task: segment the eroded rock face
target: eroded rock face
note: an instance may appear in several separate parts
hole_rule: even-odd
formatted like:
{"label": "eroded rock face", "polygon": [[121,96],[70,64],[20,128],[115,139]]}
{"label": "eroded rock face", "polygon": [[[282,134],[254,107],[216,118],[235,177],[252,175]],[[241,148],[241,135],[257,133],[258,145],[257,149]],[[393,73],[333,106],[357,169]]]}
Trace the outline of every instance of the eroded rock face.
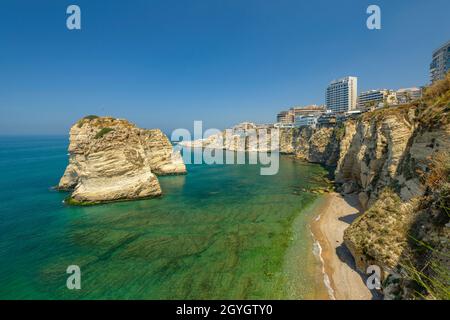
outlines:
{"label": "eroded rock face", "polygon": [[397,195],[390,190],[384,190],[371,208],[369,209],[344,231],[344,243],[353,255],[358,270],[365,273],[369,265],[377,265],[383,268],[383,270],[391,270],[396,267],[402,254],[406,249],[408,241],[407,233],[411,226],[418,203],[403,203]]}
{"label": "eroded rock face", "polygon": [[166,135],[159,129],[146,130],[142,136],[141,135],[152,172],[158,175],[186,174],[186,168],[181,155],[179,151],[174,154],[172,145]]}
{"label": "eroded rock face", "polygon": [[419,120],[415,114],[415,108],[402,108],[369,113],[360,119],[347,121],[333,128],[325,127],[314,128],[308,127],[293,129],[284,129],[280,131],[280,150],[285,153],[294,154],[297,158],[336,167],[335,172],[336,182],[342,185],[342,192],[347,193],[359,192],[363,208],[369,208],[376,200],[380,192],[386,187],[392,187],[398,192],[402,200],[406,201],[424,194],[425,189],[417,172],[425,172],[433,155],[440,150],[450,150],[450,129],[448,125],[426,130],[420,129],[418,125]]}
{"label": "eroded rock face", "polygon": [[339,154],[339,146],[340,140],[337,135],[341,127],[335,128],[324,127],[320,128],[303,127],[298,129],[290,129],[294,131],[292,141],[293,144],[292,148],[296,157],[310,162],[321,163],[327,165],[335,165]]}
{"label": "eroded rock face", "polygon": [[141,129],[125,120],[103,117],[85,117],[70,129],[69,163],[58,186],[61,190],[73,190],[71,197],[72,202],[93,203],[144,198],[161,195],[161,190],[156,174],[174,174],[185,173],[186,169],[179,153],[172,157],[172,147],[166,136],[159,129],[149,130]]}
{"label": "eroded rock face", "polygon": [[345,146],[341,151],[341,156],[337,164],[336,173],[336,182],[345,184],[351,181],[357,184],[359,191],[364,192],[369,197],[368,201],[369,205],[373,203],[382,189],[395,183],[398,175],[400,165],[409,151],[410,141],[413,135],[415,129],[414,122],[414,113],[410,111],[391,113],[386,112],[383,116],[377,117],[373,117],[367,116],[356,123],[348,125],[345,136],[346,140]]}

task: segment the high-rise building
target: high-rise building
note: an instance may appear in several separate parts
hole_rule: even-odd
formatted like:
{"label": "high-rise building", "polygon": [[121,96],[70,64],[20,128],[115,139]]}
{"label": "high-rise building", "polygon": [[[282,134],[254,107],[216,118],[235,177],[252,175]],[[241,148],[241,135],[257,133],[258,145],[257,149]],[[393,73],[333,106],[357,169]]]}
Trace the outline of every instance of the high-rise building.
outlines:
{"label": "high-rise building", "polygon": [[348,76],[344,78],[332,81],[326,90],[326,107],[330,110],[336,113],[341,113],[349,111],[356,109],[357,103],[357,77]]}
{"label": "high-rise building", "polygon": [[450,70],[450,40],[442,46],[434,51],[432,55],[432,61],[430,65],[430,74],[431,82],[435,82],[435,81],[443,79],[448,71]]}

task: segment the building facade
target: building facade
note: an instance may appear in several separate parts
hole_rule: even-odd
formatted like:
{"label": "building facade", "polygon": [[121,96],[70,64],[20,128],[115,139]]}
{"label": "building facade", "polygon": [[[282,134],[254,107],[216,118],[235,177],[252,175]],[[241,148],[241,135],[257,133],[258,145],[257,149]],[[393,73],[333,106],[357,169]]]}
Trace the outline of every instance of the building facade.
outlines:
{"label": "building facade", "polygon": [[446,76],[446,74],[450,69],[450,41],[449,41],[433,52],[432,57],[432,61],[430,65],[430,73],[431,83],[442,79]]}
{"label": "building facade", "polygon": [[276,128],[293,128],[295,127],[294,123],[285,124],[283,123],[277,123],[273,125],[275,129]]}
{"label": "building facade", "polygon": [[320,116],[317,121],[317,125],[322,127],[324,126],[328,127],[336,125],[336,115],[335,115],[331,113],[327,113]]}
{"label": "building facade", "polygon": [[322,105],[321,106],[317,105],[307,105],[305,106],[299,106],[293,107],[286,111],[282,111],[277,114],[277,123],[281,124],[286,125],[294,124],[297,117],[309,115],[314,115],[319,116],[326,112],[326,107]]}
{"label": "building facade", "polygon": [[295,127],[300,127],[307,126],[316,127],[318,120],[319,116],[315,115],[306,115],[302,116],[297,116],[295,119]]}
{"label": "building facade", "polygon": [[294,113],[290,110],[288,111],[282,111],[277,114],[277,123],[286,124],[293,124],[295,120],[295,118]]}
{"label": "building facade", "polygon": [[418,99],[422,98],[422,88],[413,87],[411,88],[406,88],[400,89],[396,91],[396,95],[397,103],[400,104],[406,104]]}
{"label": "building facade", "polygon": [[376,108],[384,105],[385,104],[389,105],[393,105],[397,104],[396,92],[391,90],[384,89],[372,90],[363,92],[359,94],[358,99],[358,110],[368,110],[372,108]]}
{"label": "building facade", "polygon": [[308,105],[304,106],[292,107],[289,111],[293,113],[294,117],[294,119],[300,116],[311,115],[320,115],[326,112],[326,108],[325,106],[313,105]]}
{"label": "building facade", "polygon": [[349,76],[344,78],[332,81],[326,90],[326,107],[330,110],[335,113],[341,113],[349,111],[356,109],[357,105],[357,77],[353,77]]}

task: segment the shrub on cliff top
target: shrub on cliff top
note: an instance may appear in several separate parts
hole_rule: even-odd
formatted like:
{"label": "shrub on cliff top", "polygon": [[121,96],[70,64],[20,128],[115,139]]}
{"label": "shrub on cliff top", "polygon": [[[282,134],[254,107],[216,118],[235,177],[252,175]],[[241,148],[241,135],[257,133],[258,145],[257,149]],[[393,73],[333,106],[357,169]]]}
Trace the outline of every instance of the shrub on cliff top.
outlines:
{"label": "shrub on cliff top", "polygon": [[96,115],[89,115],[87,116],[86,116],[82,119],[85,120],[92,120],[100,117]]}
{"label": "shrub on cliff top", "polygon": [[441,188],[445,183],[450,181],[450,154],[446,151],[442,151],[435,153],[433,157],[430,157],[429,171],[423,178],[423,183],[432,190],[435,191]]}
{"label": "shrub on cliff top", "polygon": [[432,99],[443,95],[448,91],[450,90],[450,72],[448,72],[445,78],[441,80],[437,81],[432,85],[427,87],[424,92],[423,97],[426,99]]}
{"label": "shrub on cliff top", "polygon": [[89,115],[87,116],[86,116],[79,120],[77,124],[80,129],[83,125],[85,120],[91,120],[99,118],[98,116],[94,115]]}
{"label": "shrub on cliff top", "polygon": [[433,128],[440,127],[449,123],[450,123],[450,74],[449,72],[443,80],[438,81],[425,89],[422,101],[423,102],[419,107],[419,112],[418,116],[423,127],[426,128]]}

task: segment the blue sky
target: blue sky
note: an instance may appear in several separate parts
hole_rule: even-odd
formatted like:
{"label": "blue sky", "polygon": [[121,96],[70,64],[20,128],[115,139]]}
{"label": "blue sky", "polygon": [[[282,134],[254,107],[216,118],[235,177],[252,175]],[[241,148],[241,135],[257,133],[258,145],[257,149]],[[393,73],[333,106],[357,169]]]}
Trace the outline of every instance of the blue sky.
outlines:
{"label": "blue sky", "polygon": [[[108,115],[125,118],[145,128],[159,127],[168,132],[175,128],[192,128],[193,120],[203,120],[206,127],[225,128],[241,121],[273,122],[278,111],[293,105],[324,103],[324,90],[331,80],[348,75],[359,76],[359,91],[375,88],[395,88],[428,84],[428,69],[432,50],[450,39],[450,0],[343,1],[205,0],[119,1],[50,0],[40,1],[2,0],[0,4],[0,134],[64,134],[77,119],[87,114]],[[82,31],[69,31],[66,27],[66,7],[71,4],[80,5],[82,13]],[[382,30],[373,31],[366,29],[366,9],[369,4],[378,4],[382,11]]]}

